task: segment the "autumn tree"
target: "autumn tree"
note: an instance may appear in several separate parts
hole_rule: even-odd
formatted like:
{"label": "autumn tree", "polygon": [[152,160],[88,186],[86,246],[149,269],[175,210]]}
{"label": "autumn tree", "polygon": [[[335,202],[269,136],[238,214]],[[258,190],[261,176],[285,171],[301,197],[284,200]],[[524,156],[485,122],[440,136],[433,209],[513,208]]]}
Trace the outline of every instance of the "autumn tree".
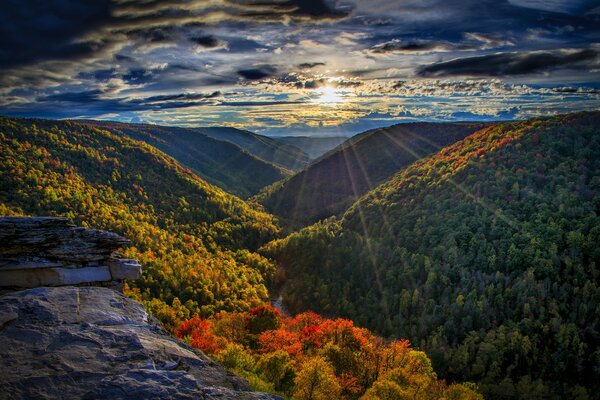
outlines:
{"label": "autumn tree", "polygon": [[329,400],[338,398],[341,389],[332,368],[323,357],[318,356],[307,359],[302,365],[298,373],[294,382],[296,386],[296,390],[293,397],[300,400]]}

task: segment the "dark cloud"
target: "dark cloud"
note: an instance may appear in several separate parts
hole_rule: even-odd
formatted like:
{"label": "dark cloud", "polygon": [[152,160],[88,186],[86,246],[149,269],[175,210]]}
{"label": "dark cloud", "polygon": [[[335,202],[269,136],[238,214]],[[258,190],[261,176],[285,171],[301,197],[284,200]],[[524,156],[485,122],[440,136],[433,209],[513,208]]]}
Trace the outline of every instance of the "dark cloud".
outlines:
{"label": "dark cloud", "polygon": [[98,90],[90,90],[88,91],[72,92],[68,92],[56,94],[49,95],[37,98],[37,101],[44,102],[57,102],[80,103],[86,103],[90,102],[97,101],[102,92]]}
{"label": "dark cloud", "polygon": [[505,46],[510,46],[514,45],[513,41],[504,38],[498,34],[467,32],[463,34],[461,41],[451,42],[447,40],[435,40],[413,39],[407,40],[393,39],[389,41],[375,45],[370,50],[370,54],[400,53],[407,54],[417,54],[439,52],[462,51],[470,51],[486,49]]}
{"label": "dark cloud", "polygon": [[212,99],[223,95],[218,91],[206,94],[200,93],[184,93],[168,95],[164,95],[130,99],[122,97],[118,98],[109,98],[103,97],[107,94],[99,90],[88,90],[90,91],[70,92],[66,92],[39,97],[35,100],[40,104],[40,108],[48,112],[55,113],[62,109],[67,116],[82,115],[100,115],[105,113],[118,112],[125,112],[170,109],[194,107],[194,106],[210,104]]}
{"label": "dark cloud", "polygon": [[[101,0],[96,1],[80,0],[4,0],[0,17],[0,68],[5,70],[46,60],[77,60],[95,57],[106,54],[131,40],[138,40],[144,43],[158,43],[178,39],[179,33],[175,31],[182,26],[203,26],[211,9],[201,0],[178,2],[170,0],[137,1]],[[350,9],[337,9],[324,0],[248,0],[223,0],[230,5],[220,9],[220,16],[224,21],[255,22],[270,21],[275,22],[294,21],[314,21],[340,19],[349,15]],[[196,38],[196,43],[207,48],[219,46],[219,41],[210,34]]]}
{"label": "dark cloud", "polygon": [[590,10],[598,6],[597,2],[593,0],[509,0],[509,3],[522,7],[555,12],[571,14],[576,14]]}
{"label": "dark cloud", "polygon": [[103,39],[93,38],[83,41],[77,39],[109,22],[111,18],[111,4],[109,0],[89,1],[64,0],[60,1],[54,0],[5,0],[2,4],[2,10],[0,14],[0,69],[6,69],[29,64],[48,59],[56,59],[69,60],[96,54],[107,49],[111,43],[111,39]]}
{"label": "dark cloud", "polygon": [[208,99],[218,97],[222,95],[221,91],[216,91],[210,94],[192,93],[186,93],[171,95],[162,95],[149,97],[142,100],[143,103],[150,103],[163,102],[177,100],[191,100]]}
{"label": "dark cloud", "polygon": [[122,76],[123,80],[131,84],[141,84],[151,82],[153,79],[153,72],[144,68],[132,68],[127,73]]}
{"label": "dark cloud", "polygon": [[422,40],[418,41],[402,42],[398,40],[388,42],[372,47],[371,52],[376,54],[391,53],[413,53],[443,51],[448,51],[460,49],[460,46],[444,41]]}
{"label": "dark cloud", "polygon": [[205,35],[203,36],[198,36],[190,39],[193,41],[193,42],[203,47],[210,48],[215,48],[223,44],[222,43],[222,42],[214,36],[212,35]]}
{"label": "dark cloud", "polygon": [[323,62],[312,62],[310,63],[302,63],[297,66],[300,69],[311,69],[320,66],[324,66],[327,64]]}
{"label": "dark cloud", "polygon": [[116,76],[118,74],[114,68],[104,69],[98,70],[91,72],[84,72],[77,74],[78,78],[83,79],[91,79],[95,81],[103,82],[108,80]]}
{"label": "dark cloud", "polygon": [[257,18],[272,19],[278,15],[285,15],[299,19],[326,20],[337,20],[345,18],[349,16],[352,8],[348,6],[337,8],[331,5],[333,4],[326,0],[261,0],[227,0],[231,3],[236,4],[242,4],[250,7],[255,6],[255,9],[248,9],[248,11],[242,12],[242,16]]}
{"label": "dark cloud", "polygon": [[169,41],[173,39],[176,35],[173,30],[164,28],[157,28],[153,29],[134,31],[130,33],[137,32],[143,38],[145,42],[150,43],[161,43]]}
{"label": "dark cloud", "polygon": [[552,88],[552,91],[557,93],[574,94],[600,94],[600,89],[595,88],[575,87],[558,87],[556,88]]}
{"label": "dark cloud", "polygon": [[246,69],[237,70],[237,74],[243,78],[249,80],[258,80],[266,78],[273,76],[277,73],[277,69],[274,66],[266,65],[261,67]]}
{"label": "dark cloud", "polygon": [[598,55],[597,51],[590,49],[573,51],[546,51],[502,53],[457,59],[428,65],[420,68],[418,74],[424,77],[437,77],[458,75],[469,76],[499,76],[522,75],[541,72],[561,67],[576,67],[587,61],[594,60]]}

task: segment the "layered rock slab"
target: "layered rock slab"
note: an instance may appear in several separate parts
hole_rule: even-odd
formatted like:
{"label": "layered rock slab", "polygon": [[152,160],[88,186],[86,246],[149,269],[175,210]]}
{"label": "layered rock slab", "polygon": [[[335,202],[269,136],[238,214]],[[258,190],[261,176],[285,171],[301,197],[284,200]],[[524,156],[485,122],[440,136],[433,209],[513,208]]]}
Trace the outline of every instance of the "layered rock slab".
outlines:
{"label": "layered rock slab", "polygon": [[69,219],[58,217],[0,217],[0,287],[26,288],[44,286],[75,285],[85,283],[117,282],[127,279],[137,279],[141,273],[141,267],[136,260],[124,259],[116,250],[131,244],[128,240],[112,232],[75,226]]}
{"label": "layered rock slab", "polygon": [[228,372],[202,353],[186,345],[170,335],[151,317],[147,315],[142,305],[111,289],[99,287],[41,287],[0,295],[0,398],[13,399],[137,399],[141,398],[164,399],[280,399],[276,396],[253,392],[245,381]]}

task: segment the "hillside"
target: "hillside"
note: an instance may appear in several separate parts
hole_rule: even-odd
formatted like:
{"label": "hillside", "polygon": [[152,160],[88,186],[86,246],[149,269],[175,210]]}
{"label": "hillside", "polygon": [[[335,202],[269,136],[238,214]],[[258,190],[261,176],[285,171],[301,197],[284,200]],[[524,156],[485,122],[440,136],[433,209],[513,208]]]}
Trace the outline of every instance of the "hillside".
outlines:
{"label": "hillside", "polygon": [[301,149],[312,159],[316,159],[339,145],[348,139],[347,137],[343,136],[321,137],[309,136],[280,136],[272,138],[278,141],[289,144]]}
{"label": "hillside", "polygon": [[572,398],[594,398],[598,392],[600,293],[600,251],[600,111],[493,125],[408,167],[355,203],[341,218],[317,224],[267,246],[263,251],[276,259],[288,278],[284,287],[284,301],[292,312],[308,309],[349,318],[388,336],[407,338],[427,352],[443,378],[477,381],[485,396],[495,399]]}
{"label": "hillside", "polygon": [[265,189],[257,196],[257,200],[274,214],[281,217],[291,226],[304,226],[324,218],[341,213],[368,191],[384,181],[400,169],[420,158],[453,143],[486,126],[480,123],[409,123],[369,131],[352,138],[331,152],[319,159],[304,170],[284,181],[275,184]]}
{"label": "hillside", "polygon": [[277,229],[269,215],[251,208],[244,202],[207,183],[155,148],[117,133],[74,122],[25,119],[0,118],[0,215],[41,215],[70,217],[76,224],[114,231],[130,239],[134,245],[125,252],[129,258],[138,259],[145,265],[144,275],[128,289],[137,293],[148,309],[171,330],[182,320],[195,313],[208,317],[219,310],[240,311],[261,304],[269,298],[264,283],[273,267],[267,260],[253,252],[258,246],[275,237]]}
{"label": "hillside", "polygon": [[219,140],[206,134],[202,130],[140,124],[128,124],[109,121],[80,121],[101,129],[106,129],[115,134],[128,136],[133,139],[142,141],[164,152],[192,170],[206,181],[242,198],[248,197],[256,193],[263,187],[283,178],[288,174],[286,170],[252,154],[236,144],[229,141]]}
{"label": "hillside", "polygon": [[[125,257],[139,259],[143,265],[143,278],[125,285],[125,294],[143,303],[147,311],[160,319],[166,329],[206,353],[227,368],[248,379],[254,389],[300,399],[315,398],[374,399],[423,396],[432,399],[482,400],[474,385],[440,381],[425,353],[411,348],[406,340],[388,342],[344,319],[330,320],[308,312],[288,319],[264,303],[268,298],[264,283],[274,273],[272,264],[253,250],[278,234],[270,216],[249,207],[246,203],[205,182],[161,152],[144,143],[88,125],[65,121],[0,118],[0,215],[62,215],[73,219],[77,224],[116,231],[131,240],[133,246],[125,250]],[[68,397],[119,398],[143,397],[162,398],[279,398],[271,395],[250,392],[247,384],[186,345],[174,340],[136,303],[107,288],[63,286],[4,293],[0,298],[0,310],[4,310],[0,340],[4,347],[0,387],[13,398],[28,398],[42,392],[53,398],[60,393]],[[36,218],[29,220],[5,218],[5,225],[14,226],[5,235],[2,265],[35,263],[52,262],[38,267],[100,271],[113,261],[115,246],[127,245],[129,241],[112,233],[76,227],[64,219]]]}
{"label": "hillside", "polygon": [[205,128],[192,128],[192,129],[212,138],[233,143],[259,158],[277,165],[283,168],[291,170],[296,170],[305,166],[309,161],[309,155],[297,147],[282,141],[272,138],[260,135],[244,130],[226,127],[207,127]]}

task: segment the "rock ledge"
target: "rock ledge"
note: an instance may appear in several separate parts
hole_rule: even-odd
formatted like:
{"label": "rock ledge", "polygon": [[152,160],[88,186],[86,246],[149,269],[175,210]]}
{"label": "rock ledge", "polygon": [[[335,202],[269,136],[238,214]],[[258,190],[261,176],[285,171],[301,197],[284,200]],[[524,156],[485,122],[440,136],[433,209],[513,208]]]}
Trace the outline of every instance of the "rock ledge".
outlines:
{"label": "rock ledge", "polygon": [[203,354],[172,337],[146,314],[142,305],[109,288],[95,287],[65,287],[43,287],[8,293],[0,297],[0,398],[11,399],[202,399],[280,399],[276,396],[253,392],[245,381],[228,372]]}
{"label": "rock ledge", "polygon": [[115,233],[75,226],[67,218],[51,217],[0,217],[0,287],[32,288],[30,287],[72,285],[85,283],[118,282],[127,279],[137,279],[141,273],[141,267],[137,260],[124,259],[116,250],[131,243]]}

